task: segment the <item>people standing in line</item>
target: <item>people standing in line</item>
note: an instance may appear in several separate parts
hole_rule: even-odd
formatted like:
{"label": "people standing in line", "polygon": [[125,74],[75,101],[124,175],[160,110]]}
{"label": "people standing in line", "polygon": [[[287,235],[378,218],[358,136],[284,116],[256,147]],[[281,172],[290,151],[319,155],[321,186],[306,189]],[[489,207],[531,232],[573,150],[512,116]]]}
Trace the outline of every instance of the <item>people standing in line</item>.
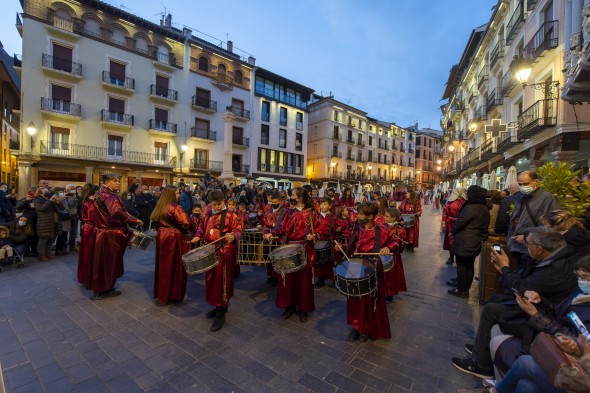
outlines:
{"label": "people standing in line", "polygon": [[419,239],[420,217],[422,213],[422,207],[420,201],[417,197],[415,191],[406,192],[405,199],[400,205],[398,209],[402,215],[406,214],[410,214],[414,215],[414,223],[413,227],[406,228],[406,232],[408,237],[408,243],[406,248],[409,252],[413,252],[414,248],[418,248],[419,244]]}
{"label": "people standing in line", "polygon": [[139,213],[138,217],[143,223],[145,230],[149,229],[151,224],[150,217],[152,211],[155,204],[152,194],[149,190],[147,186],[144,185],[137,188],[134,199],[135,201],[135,207]]}
{"label": "people standing in line", "polygon": [[495,234],[502,235],[507,234],[510,221],[510,216],[514,209],[516,202],[520,199],[523,194],[519,191],[519,187],[518,183],[512,183],[506,191],[509,194],[503,198],[497,213],[496,218],[494,229]]}
{"label": "people standing in line", "polygon": [[441,223],[441,231],[444,232],[443,250],[446,250],[450,252],[449,258],[446,262],[447,265],[452,265],[454,262],[454,256],[452,251],[453,241],[453,237],[451,233],[452,228],[458,216],[460,210],[466,199],[466,190],[462,187],[456,187],[449,198],[448,201],[443,209]]}
{"label": "people standing in line", "polygon": [[456,221],[453,225],[451,231],[453,238],[452,252],[456,259],[457,267],[457,287],[448,290],[449,294],[460,297],[468,297],[474,274],[474,265],[475,259],[481,250],[481,242],[487,239],[489,233],[488,230],[490,219],[490,212],[486,202],[487,190],[477,185],[471,185],[467,191],[467,199],[461,208]]}
{"label": "people standing in line", "polygon": [[208,195],[210,202],[211,210],[203,219],[191,242],[196,243],[202,239],[207,243],[211,243],[220,239],[225,238],[216,250],[216,257],[220,260],[216,267],[206,272],[206,300],[208,304],[215,307],[205,315],[214,320],[210,330],[214,332],[219,330],[223,327],[230,300],[234,292],[234,273],[237,257],[237,244],[243,233],[242,220],[234,213],[228,211],[225,205],[223,191],[213,190]]}
{"label": "people standing in line", "polygon": [[51,253],[51,247],[57,235],[57,230],[58,212],[61,208],[61,204],[58,195],[52,195],[50,191],[46,188],[39,188],[36,192],[36,197],[34,201],[34,206],[37,213],[37,221],[36,230],[39,238],[37,247],[38,257],[40,262],[46,262],[55,258]]}
{"label": "people standing in line", "polygon": [[81,203],[81,197],[77,194],[75,185],[70,184],[66,186],[65,193],[65,202],[67,205],[68,211],[70,215],[70,230],[68,236],[68,244],[70,253],[74,253],[78,251],[76,245],[76,241],[78,234],[79,217],[78,208]]}
{"label": "people standing in line", "polygon": [[80,243],[78,253],[78,265],[77,274],[78,282],[83,285],[88,290],[92,290],[92,276],[93,266],[92,262],[94,257],[94,248],[96,232],[94,225],[95,206],[94,201],[96,194],[100,189],[98,185],[85,184],[82,191],[81,200],[81,208],[80,221],[81,225],[80,232]]}
{"label": "people standing in line", "polygon": [[178,204],[181,192],[179,188],[169,184],[164,189],[150,217],[153,222],[159,223],[156,241],[155,263],[154,296],[157,305],[161,306],[172,302],[176,303],[183,301],[186,293],[187,275],[182,263],[181,257],[191,249],[189,241],[196,228],[196,223],[186,212],[183,206]]}
{"label": "people standing in line", "polygon": [[25,256],[29,256],[34,257],[38,256],[37,249],[38,238],[36,230],[37,220],[37,213],[34,205],[35,195],[35,187],[32,187],[28,192],[26,197],[21,199],[17,204],[16,209],[18,212],[22,212],[22,217],[28,217],[29,225],[33,228],[33,233],[28,242],[29,248],[25,252]]}
{"label": "people standing in line", "polygon": [[123,276],[124,270],[123,257],[131,235],[127,224],[142,224],[141,220],[134,218],[126,211],[122,202],[117,194],[120,187],[120,178],[115,174],[103,174],[102,179],[102,185],[99,195],[95,198],[94,225],[96,232],[93,254],[91,287],[94,294],[91,300],[99,300],[109,297],[119,296],[121,292],[115,288],[116,279]]}

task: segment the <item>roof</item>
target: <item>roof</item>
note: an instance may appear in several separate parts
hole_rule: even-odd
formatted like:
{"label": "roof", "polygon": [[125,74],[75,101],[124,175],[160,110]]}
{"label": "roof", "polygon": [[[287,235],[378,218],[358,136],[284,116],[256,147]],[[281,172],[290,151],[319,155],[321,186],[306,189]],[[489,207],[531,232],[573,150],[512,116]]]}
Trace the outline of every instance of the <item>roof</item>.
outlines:
{"label": "roof", "polygon": [[21,81],[14,68],[14,57],[10,55],[2,48],[0,48],[0,63],[5,70],[8,76],[16,89],[20,92],[20,85]]}
{"label": "roof", "polygon": [[305,102],[309,101],[310,97],[314,92],[314,90],[270,71],[266,69],[258,66],[255,70],[255,76],[260,76],[266,79],[271,80],[301,93],[301,100]]}
{"label": "roof", "polygon": [[326,97],[322,97],[314,94],[314,97],[321,97],[319,100],[308,105],[308,109],[313,106],[316,106],[323,102],[330,101],[339,106],[341,106],[346,109],[355,112],[364,116],[366,116],[367,112],[361,110],[341,102],[333,98],[333,96]]}

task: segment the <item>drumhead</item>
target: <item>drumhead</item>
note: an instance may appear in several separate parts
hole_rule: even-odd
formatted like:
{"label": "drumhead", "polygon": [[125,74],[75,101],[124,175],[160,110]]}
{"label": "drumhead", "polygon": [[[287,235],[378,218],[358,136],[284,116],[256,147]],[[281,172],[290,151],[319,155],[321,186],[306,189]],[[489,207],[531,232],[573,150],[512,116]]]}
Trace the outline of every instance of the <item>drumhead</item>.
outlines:
{"label": "drumhead", "polygon": [[337,264],[335,268],[335,272],[338,276],[349,279],[358,279],[362,278],[367,277],[374,271],[374,267],[369,263],[360,259],[353,259],[349,260],[345,260]]}
{"label": "drumhead", "polygon": [[215,246],[213,245],[206,245],[199,248],[190,251],[183,255],[186,256],[191,256],[204,257],[211,254],[211,253],[215,251]]}
{"label": "drumhead", "polygon": [[276,249],[271,251],[269,254],[271,258],[283,258],[292,256],[297,254],[301,252],[303,245],[299,244],[288,244],[290,245],[285,245]]}
{"label": "drumhead", "polygon": [[332,242],[330,241],[317,241],[314,246],[314,249],[317,250],[321,250],[332,249],[333,247]]}

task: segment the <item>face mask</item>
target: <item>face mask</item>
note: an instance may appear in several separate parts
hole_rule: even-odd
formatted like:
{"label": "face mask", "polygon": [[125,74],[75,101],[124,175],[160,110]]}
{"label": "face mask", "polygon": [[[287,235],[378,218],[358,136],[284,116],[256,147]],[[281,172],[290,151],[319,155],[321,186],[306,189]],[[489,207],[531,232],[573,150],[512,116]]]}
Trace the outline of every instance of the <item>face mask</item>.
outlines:
{"label": "face mask", "polygon": [[1,187],[0,189],[5,192],[7,191],[7,187]]}
{"label": "face mask", "polygon": [[271,204],[272,208],[275,209],[275,210],[279,208],[280,204]]}
{"label": "face mask", "polygon": [[59,196],[60,198],[64,196],[64,193],[63,192],[59,192],[58,194],[58,198]]}
{"label": "face mask", "polygon": [[389,222],[387,223],[389,227],[391,227],[395,226],[396,223],[394,222]]}
{"label": "face mask", "polygon": [[26,226],[27,222],[21,221],[19,221],[18,225],[21,226]]}
{"label": "face mask", "polygon": [[143,191],[143,194],[147,195],[151,192],[148,191]]}
{"label": "face mask", "polygon": [[297,204],[297,200],[295,199],[290,199],[290,203],[293,205],[296,205]]}
{"label": "face mask", "polygon": [[199,213],[195,213],[194,216],[198,218],[199,217],[202,215]]}
{"label": "face mask", "polygon": [[45,194],[44,192],[44,196],[47,198],[50,198],[52,196],[51,192],[47,192]]}
{"label": "face mask", "polygon": [[127,198],[127,200],[131,200],[132,199],[131,195],[128,195]]}
{"label": "face mask", "polygon": [[583,293],[586,294],[590,294],[590,281],[584,280],[578,280],[578,286]]}
{"label": "face mask", "polygon": [[534,190],[535,189],[531,186],[519,186],[519,188],[520,192],[526,195],[531,194]]}
{"label": "face mask", "polygon": [[358,219],[357,221],[360,225],[364,225],[368,223],[369,221],[368,219],[362,220]]}

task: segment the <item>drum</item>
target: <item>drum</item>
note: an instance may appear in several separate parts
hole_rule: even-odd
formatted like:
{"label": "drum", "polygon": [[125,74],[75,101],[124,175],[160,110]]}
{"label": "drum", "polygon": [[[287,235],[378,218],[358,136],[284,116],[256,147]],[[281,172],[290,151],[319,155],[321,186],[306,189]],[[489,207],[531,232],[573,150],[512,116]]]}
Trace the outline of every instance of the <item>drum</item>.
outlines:
{"label": "drum", "polygon": [[334,269],[335,287],[343,294],[347,296],[359,297],[368,295],[372,296],[376,294],[377,290],[377,277],[376,270],[373,264],[367,261],[360,259],[352,259],[350,260],[345,260],[337,264]]}
{"label": "drum", "polygon": [[404,225],[407,229],[408,228],[414,227],[415,223],[415,215],[413,214],[402,214],[402,220],[404,221]]}
{"label": "drum", "polygon": [[394,256],[392,255],[382,255],[378,258],[380,258],[383,268],[384,273],[385,272],[390,272],[393,267]]}
{"label": "drum", "polygon": [[296,272],[304,268],[305,264],[307,263],[305,249],[302,244],[288,244],[271,251],[269,255],[275,271],[283,276],[287,274]]}
{"label": "drum", "polygon": [[333,250],[333,245],[331,241],[317,241],[314,246],[315,252],[315,265],[328,265],[332,263],[334,259]]}
{"label": "drum", "polygon": [[219,262],[216,253],[216,247],[213,245],[206,245],[190,251],[181,257],[185,270],[188,275],[193,275],[205,272],[217,266]]}
{"label": "drum", "polygon": [[155,241],[155,236],[154,231],[150,231],[142,232],[135,230],[133,230],[133,234],[129,242],[130,246],[144,250],[146,250],[149,245]]}
{"label": "drum", "polygon": [[255,227],[257,226],[259,222],[258,219],[258,213],[249,213],[248,216],[248,225],[250,228]]}

